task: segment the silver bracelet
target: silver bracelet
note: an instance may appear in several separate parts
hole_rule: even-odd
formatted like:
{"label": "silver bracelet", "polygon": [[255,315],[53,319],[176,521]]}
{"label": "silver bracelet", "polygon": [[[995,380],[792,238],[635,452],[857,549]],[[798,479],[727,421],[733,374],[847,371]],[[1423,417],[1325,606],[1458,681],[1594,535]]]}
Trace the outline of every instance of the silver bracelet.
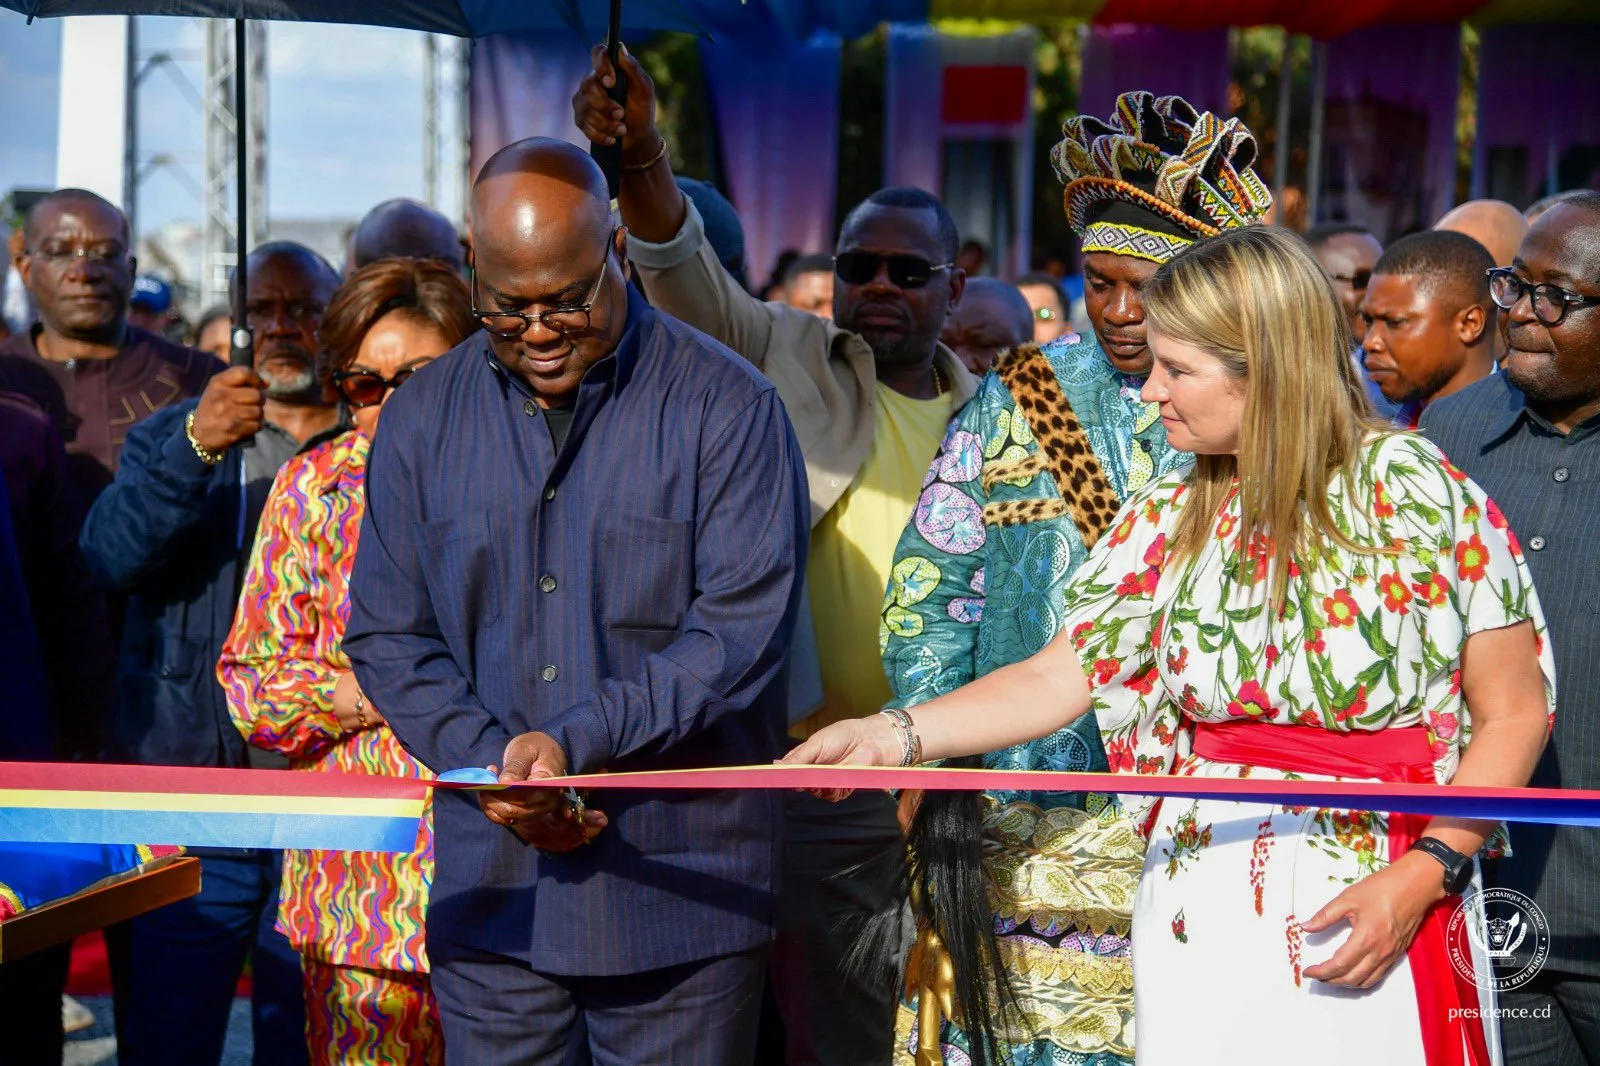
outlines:
{"label": "silver bracelet", "polygon": [[886,708],[878,713],[888,718],[892,726],[901,738],[903,749],[900,767],[910,767],[921,761],[921,742],[909,713],[900,708]]}

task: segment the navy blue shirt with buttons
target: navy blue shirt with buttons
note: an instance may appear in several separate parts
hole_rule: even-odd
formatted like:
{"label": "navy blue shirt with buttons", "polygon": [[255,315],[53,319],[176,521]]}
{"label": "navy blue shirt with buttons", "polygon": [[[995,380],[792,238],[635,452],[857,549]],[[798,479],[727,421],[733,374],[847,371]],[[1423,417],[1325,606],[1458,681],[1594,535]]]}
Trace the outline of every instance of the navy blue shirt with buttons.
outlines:
{"label": "navy blue shirt with buttons", "polygon": [[[1600,566],[1595,562],[1600,535],[1600,415],[1562,433],[1529,406],[1505,373],[1493,375],[1425,408],[1419,429],[1498,504],[1522,546],[1547,623],[1557,674],[1554,730],[1530,784],[1542,787],[1600,789],[1600,630],[1595,623],[1600,607]],[[1513,854],[1489,872],[1498,885],[1532,896],[1552,927],[1548,971],[1597,976],[1600,968],[1600,829],[1515,824],[1510,828]]]}
{"label": "navy blue shirt with buttons", "polygon": [[[651,309],[630,289],[626,328],[616,350],[585,373],[561,447],[525,384],[496,360],[483,333],[421,370],[385,407],[365,480],[368,502],[352,577],[346,649],[365,693],[409,751],[435,771],[500,764],[508,740],[529,730],[548,733],[562,745],[573,773],[763,763],[783,750],[786,656],[798,603],[808,531],[808,497],[800,452],[776,391],[752,366],[698,331]],[[521,959],[538,971],[572,976],[635,973],[750,949],[771,938],[779,793],[605,791],[592,799],[610,821],[591,844],[564,854],[544,854],[488,820],[468,793],[438,793],[434,804],[436,867],[428,919],[428,937]]]}

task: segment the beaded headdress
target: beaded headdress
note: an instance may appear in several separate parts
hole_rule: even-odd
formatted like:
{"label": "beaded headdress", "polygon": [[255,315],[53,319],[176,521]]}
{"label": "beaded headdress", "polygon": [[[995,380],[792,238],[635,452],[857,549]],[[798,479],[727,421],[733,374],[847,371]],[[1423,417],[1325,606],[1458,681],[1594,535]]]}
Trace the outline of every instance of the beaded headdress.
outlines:
{"label": "beaded headdress", "polygon": [[1109,252],[1163,263],[1198,239],[1260,221],[1272,204],[1271,191],[1252,169],[1258,152],[1254,136],[1239,120],[1198,112],[1183,98],[1140,91],[1121,94],[1109,123],[1084,115],[1066,121],[1063,139],[1052,152],[1052,162],[1064,185],[1063,203],[1068,222],[1082,237],[1083,252]]}

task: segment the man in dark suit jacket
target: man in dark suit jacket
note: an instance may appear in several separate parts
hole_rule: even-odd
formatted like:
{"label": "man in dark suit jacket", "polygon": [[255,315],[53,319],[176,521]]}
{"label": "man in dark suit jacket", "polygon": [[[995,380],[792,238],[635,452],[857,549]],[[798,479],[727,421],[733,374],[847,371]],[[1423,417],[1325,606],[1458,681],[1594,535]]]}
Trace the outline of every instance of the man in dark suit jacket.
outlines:
{"label": "man in dark suit jacket", "polygon": [[[578,772],[767,762],[781,750],[786,698],[785,657],[797,609],[808,523],[801,455],[773,385],[716,341],[652,309],[627,285],[623,232],[610,217],[605,179],[587,155],[563,142],[538,139],[509,146],[486,165],[473,190],[474,300],[485,331],[423,370],[388,405],[369,465],[367,510],[351,584],[352,610],[345,645],[364,693],[414,755],[437,772],[467,766],[503,768],[502,781]],[[451,1063],[557,1064],[580,1016],[595,1064],[749,1063],[772,924],[778,794],[755,792],[604,792],[605,817],[577,827],[556,789],[481,794],[441,793],[435,797],[436,869],[427,924],[432,975]]]}

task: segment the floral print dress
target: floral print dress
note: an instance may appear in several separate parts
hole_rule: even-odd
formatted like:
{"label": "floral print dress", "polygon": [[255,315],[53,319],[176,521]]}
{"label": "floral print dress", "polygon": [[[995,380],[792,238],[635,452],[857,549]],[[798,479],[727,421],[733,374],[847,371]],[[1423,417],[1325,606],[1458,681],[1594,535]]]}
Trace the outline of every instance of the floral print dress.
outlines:
{"label": "floral print dress", "polygon": [[[1451,781],[1472,730],[1460,683],[1460,651],[1471,634],[1532,620],[1539,636],[1540,663],[1553,707],[1553,666],[1536,597],[1517,542],[1494,503],[1420,436],[1398,432],[1370,439],[1351,485],[1336,477],[1328,490],[1335,521],[1348,538],[1383,555],[1329,548],[1291,567],[1288,602],[1278,617],[1268,608],[1270,543],[1240,544],[1237,496],[1225,503],[1200,554],[1170,567],[1166,547],[1184,507],[1186,468],[1153,483],[1129,502],[1116,529],[1099,544],[1066,590],[1069,634],[1091,679],[1094,706],[1113,771],[1224,777],[1289,777],[1283,771],[1211,762],[1190,752],[1194,722],[1350,732],[1425,726],[1436,782]],[[1293,1062],[1298,1066],[1425,1062],[1415,989],[1405,957],[1375,988],[1362,992],[1331,987],[1304,976],[1303,970],[1329,958],[1349,932],[1344,922],[1321,934],[1301,934],[1298,927],[1347,886],[1389,863],[1386,815],[1217,801],[1166,800],[1122,797],[1135,822],[1151,828],[1133,921],[1136,1015],[1140,1065]]]}

